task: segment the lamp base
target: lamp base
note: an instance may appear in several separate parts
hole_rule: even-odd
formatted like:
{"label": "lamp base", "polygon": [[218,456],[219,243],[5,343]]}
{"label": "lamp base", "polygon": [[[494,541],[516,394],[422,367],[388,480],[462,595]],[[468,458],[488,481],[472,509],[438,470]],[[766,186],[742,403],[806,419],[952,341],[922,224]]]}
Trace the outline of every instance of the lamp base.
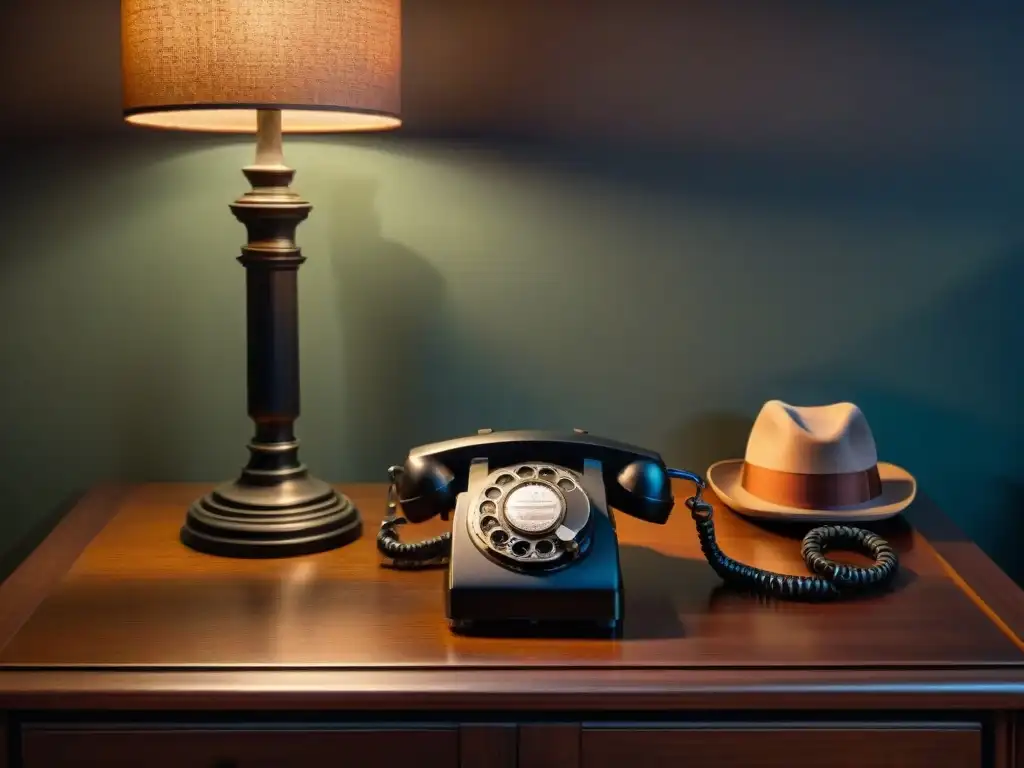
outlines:
{"label": "lamp base", "polygon": [[271,486],[248,483],[244,477],[221,486],[192,504],[180,533],[185,546],[204,553],[235,558],[264,558],[287,557],[322,552],[340,547],[359,538],[362,532],[362,522],[358,510],[350,499],[319,479],[304,475]]}

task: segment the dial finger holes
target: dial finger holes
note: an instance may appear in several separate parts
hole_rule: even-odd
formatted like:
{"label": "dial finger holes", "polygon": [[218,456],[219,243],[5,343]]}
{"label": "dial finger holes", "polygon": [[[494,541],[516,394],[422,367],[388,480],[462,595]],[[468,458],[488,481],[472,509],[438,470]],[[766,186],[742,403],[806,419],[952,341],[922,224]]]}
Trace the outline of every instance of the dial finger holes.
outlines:
{"label": "dial finger holes", "polygon": [[551,554],[554,549],[553,543],[549,540],[544,540],[538,541],[535,547],[537,553],[544,556]]}
{"label": "dial finger holes", "polygon": [[489,515],[485,515],[480,522],[480,527],[485,533],[495,527],[498,523],[497,518],[493,516]]}
{"label": "dial finger holes", "polygon": [[528,478],[534,476],[534,468],[527,466],[522,466],[517,471],[517,475],[521,478]]}
{"label": "dial finger holes", "polygon": [[509,484],[515,480],[514,476],[506,473],[499,476],[495,481],[499,486],[503,486]]}
{"label": "dial finger holes", "polygon": [[538,471],[538,476],[542,479],[550,481],[554,479],[556,475],[556,473],[553,469],[549,468],[543,468]]}
{"label": "dial finger holes", "polygon": [[493,531],[490,535],[490,541],[495,546],[502,546],[508,541],[509,537],[508,533],[500,528]]}
{"label": "dial finger holes", "polygon": [[572,480],[564,477],[558,480],[557,484],[560,489],[565,492],[570,492],[576,487]]}
{"label": "dial finger holes", "polygon": [[485,492],[485,496],[489,499],[498,499],[501,495],[501,490],[496,487],[489,487]]}
{"label": "dial finger holes", "polygon": [[518,557],[523,557],[529,554],[532,545],[527,541],[519,540],[512,545],[511,549],[514,555]]}
{"label": "dial finger holes", "polygon": [[487,500],[483,502],[480,507],[481,513],[488,515],[493,515],[496,511],[497,508],[495,502]]}

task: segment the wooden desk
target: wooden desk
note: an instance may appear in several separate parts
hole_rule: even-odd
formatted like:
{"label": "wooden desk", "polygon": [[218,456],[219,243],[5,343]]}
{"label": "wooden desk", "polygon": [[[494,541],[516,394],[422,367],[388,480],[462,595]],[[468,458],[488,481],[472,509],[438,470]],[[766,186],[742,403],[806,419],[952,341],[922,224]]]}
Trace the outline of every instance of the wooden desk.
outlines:
{"label": "wooden desk", "polygon": [[[60,768],[83,765],[168,767],[301,765],[621,768],[716,765],[788,766],[799,760],[827,760],[830,766],[975,767],[1024,768],[1024,641],[1024,594],[922,496],[902,518],[876,526],[901,552],[901,574],[891,593],[856,601],[818,605],[762,601],[725,591],[699,552],[692,520],[681,505],[664,528],[618,515],[626,598],[624,636],[620,641],[464,638],[449,633],[443,614],[442,573],[380,569],[373,541],[385,504],[383,485],[345,486],[365,516],[364,538],[336,552],[273,562],[220,559],[189,551],[176,538],[186,506],[208,488],[188,483],[98,488],[86,496],[0,588],[0,741],[0,768]],[[756,565],[803,574],[798,531],[768,530],[740,518],[715,503],[718,538],[725,552]],[[402,530],[407,539],[437,534],[446,523],[434,521]]]}

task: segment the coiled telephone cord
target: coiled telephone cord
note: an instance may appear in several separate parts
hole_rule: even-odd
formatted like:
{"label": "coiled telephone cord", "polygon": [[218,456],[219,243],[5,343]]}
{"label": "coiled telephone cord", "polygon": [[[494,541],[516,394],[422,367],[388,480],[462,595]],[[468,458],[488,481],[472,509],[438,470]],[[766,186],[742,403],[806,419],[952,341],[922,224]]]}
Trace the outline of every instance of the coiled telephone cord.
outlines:
{"label": "coiled telephone cord", "polygon": [[452,532],[446,532],[426,540],[409,543],[401,543],[396,526],[409,522],[405,518],[395,517],[385,520],[377,535],[377,547],[379,552],[393,561],[396,565],[409,567],[443,561],[450,555]]}
{"label": "coiled telephone cord", "polygon": [[[812,576],[798,576],[775,573],[738,562],[722,552],[716,541],[712,506],[703,499],[704,481],[691,473],[670,468],[667,473],[670,477],[688,480],[695,483],[697,492],[685,502],[696,525],[698,537],[704,557],[719,577],[735,587],[762,595],[786,599],[829,600],[879,588],[889,583],[898,572],[898,557],[887,541],[873,532],[845,525],[828,525],[815,527],[804,536],[801,547],[801,554]],[[867,568],[837,563],[824,555],[828,549],[844,549],[861,552],[873,558],[874,564]]]}
{"label": "coiled telephone cord", "polygon": [[[723,581],[739,589],[764,596],[798,600],[829,600],[883,587],[894,578],[898,570],[898,556],[887,541],[873,532],[845,525],[826,525],[813,528],[803,539],[800,552],[812,576],[785,575],[761,569],[736,561],[721,551],[716,539],[712,506],[702,498],[705,484],[701,478],[684,470],[668,469],[668,476],[688,480],[696,485],[696,494],[685,501],[695,523],[702,552],[709,565]],[[400,542],[397,528],[408,520],[397,516],[393,481],[388,498],[388,513],[377,535],[377,550],[399,567],[420,567],[445,561],[451,553],[451,533],[447,532],[423,541],[408,543]],[[867,568],[837,563],[824,555],[829,549],[859,551],[873,558],[874,564]],[[392,467],[392,481],[399,467]]]}

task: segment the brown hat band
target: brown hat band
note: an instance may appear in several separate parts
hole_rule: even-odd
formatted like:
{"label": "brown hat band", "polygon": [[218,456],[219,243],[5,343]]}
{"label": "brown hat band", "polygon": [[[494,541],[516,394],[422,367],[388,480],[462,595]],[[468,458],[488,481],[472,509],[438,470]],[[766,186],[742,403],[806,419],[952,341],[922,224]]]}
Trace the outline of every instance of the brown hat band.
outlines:
{"label": "brown hat band", "polygon": [[740,480],[742,487],[748,492],[768,502],[800,509],[823,509],[855,505],[869,501],[882,494],[882,482],[876,465],[867,470],[847,473],[817,474],[792,473],[761,467],[744,462]]}

